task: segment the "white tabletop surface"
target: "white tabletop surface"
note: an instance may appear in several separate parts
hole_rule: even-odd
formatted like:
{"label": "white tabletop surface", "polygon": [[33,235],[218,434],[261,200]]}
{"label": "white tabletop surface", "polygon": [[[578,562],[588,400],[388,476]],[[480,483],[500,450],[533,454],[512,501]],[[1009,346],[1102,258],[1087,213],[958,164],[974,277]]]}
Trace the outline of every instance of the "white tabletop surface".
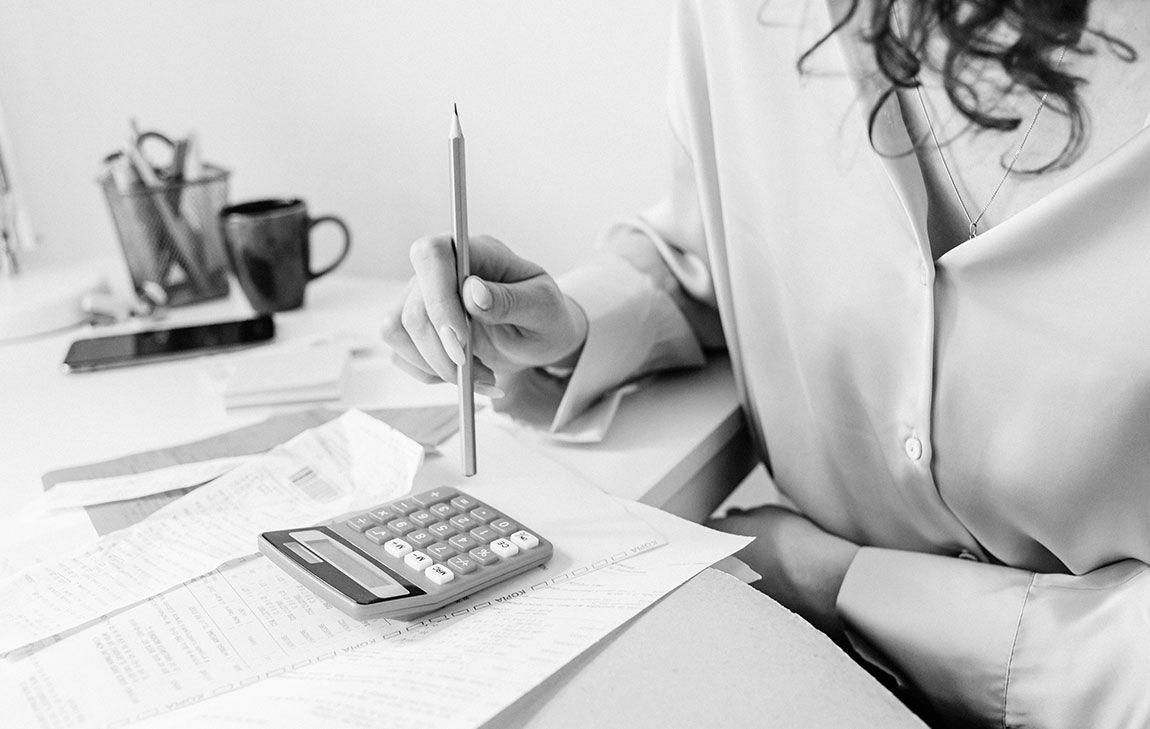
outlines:
{"label": "white tabletop surface", "polygon": [[[81,374],[65,374],[59,366],[71,341],[80,337],[123,331],[145,325],[134,323],[98,328],[80,328],[17,342],[0,343],[0,462],[4,478],[0,499],[6,510],[20,507],[41,491],[40,476],[49,470],[103,460],[209,436],[263,419],[269,411],[226,411],[219,393],[219,374],[248,353],[298,345],[319,337],[344,335],[370,351],[355,358],[342,405],[366,408],[455,403],[454,385],[420,385],[393,366],[378,335],[383,310],[402,290],[402,282],[337,275],[310,284],[304,309],[276,314],[277,341],[256,349],[171,362]],[[742,428],[729,370],[721,359],[699,372],[662,377],[627,399],[605,441],[594,446],[561,444],[537,438],[538,449],[611,492],[662,506],[675,497],[710,459],[714,459]],[[162,327],[249,317],[252,311],[237,289],[228,299],[173,310]],[[735,486],[746,470],[719,486],[725,493]]]}

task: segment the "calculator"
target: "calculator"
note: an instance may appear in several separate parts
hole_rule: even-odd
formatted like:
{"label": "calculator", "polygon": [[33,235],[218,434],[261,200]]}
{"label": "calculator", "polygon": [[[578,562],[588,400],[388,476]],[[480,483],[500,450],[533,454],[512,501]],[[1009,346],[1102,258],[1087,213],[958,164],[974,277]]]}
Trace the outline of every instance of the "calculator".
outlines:
{"label": "calculator", "polygon": [[469,494],[450,487],[440,487],[388,502],[331,524],[262,533],[258,539],[259,550],[307,588],[354,618],[407,618],[436,610],[479,590],[546,562],[553,555],[553,545],[533,530]]}

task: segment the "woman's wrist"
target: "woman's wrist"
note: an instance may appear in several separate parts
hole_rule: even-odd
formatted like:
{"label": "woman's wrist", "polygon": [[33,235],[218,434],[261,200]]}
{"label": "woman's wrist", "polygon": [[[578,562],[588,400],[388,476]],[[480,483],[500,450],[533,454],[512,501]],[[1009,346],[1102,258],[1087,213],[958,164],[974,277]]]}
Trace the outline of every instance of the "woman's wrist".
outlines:
{"label": "woman's wrist", "polygon": [[794,511],[775,505],[732,514],[711,524],[720,530],[757,537],[755,541],[738,555],[764,577],[755,586],[836,640],[843,639],[844,631],[836,609],[838,594],[859,547],[854,543],[829,533]]}

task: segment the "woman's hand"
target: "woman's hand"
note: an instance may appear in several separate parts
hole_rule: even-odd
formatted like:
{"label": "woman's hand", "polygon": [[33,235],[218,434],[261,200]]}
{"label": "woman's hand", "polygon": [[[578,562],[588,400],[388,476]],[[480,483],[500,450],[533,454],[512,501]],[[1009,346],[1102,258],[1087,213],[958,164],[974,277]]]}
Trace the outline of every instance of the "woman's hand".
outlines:
{"label": "woman's hand", "polygon": [[587,337],[587,320],[581,309],[561,292],[552,277],[536,264],[519,257],[499,241],[488,236],[473,236],[470,243],[471,276],[465,281],[461,298],[456,286],[455,261],[450,234],[421,238],[410,247],[410,258],[415,271],[402,302],[388,313],[382,332],[385,342],[392,348],[396,364],[424,382],[455,381],[456,367],[463,363],[464,306],[472,322],[473,357],[480,362],[475,371],[477,390],[491,392],[496,374],[573,361]]}
{"label": "woman's hand", "polygon": [[770,505],[746,511],[734,510],[721,519],[712,522],[708,525],[726,532],[756,537],[755,541],[736,555],[763,577],[753,585],[836,640],[843,640],[843,630],[835,608],[838,593],[858,546],[823,530],[802,515],[782,507]]}

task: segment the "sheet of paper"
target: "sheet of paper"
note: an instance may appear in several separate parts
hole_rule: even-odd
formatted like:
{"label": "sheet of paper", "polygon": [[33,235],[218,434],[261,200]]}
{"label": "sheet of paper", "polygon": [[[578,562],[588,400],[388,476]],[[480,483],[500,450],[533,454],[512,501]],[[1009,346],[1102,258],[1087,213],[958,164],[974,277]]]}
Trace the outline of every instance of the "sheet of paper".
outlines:
{"label": "sheet of paper", "polygon": [[84,512],[79,510],[61,511],[44,514],[37,510],[26,509],[0,520],[0,584],[33,565],[66,553],[76,552],[94,545],[98,535]]}
{"label": "sheet of paper", "polygon": [[350,411],[336,420],[306,432],[165,507],[138,524],[102,537],[94,547],[75,555],[35,565],[0,584],[0,654],[62,632],[131,605],[209,571],[223,563],[255,552],[258,533],[288,525],[311,525],[357,508],[363,508],[407,493],[423,456],[423,448],[400,433],[359,411]]}
{"label": "sheet of paper", "polygon": [[[342,411],[319,408],[272,416],[262,422],[198,441],[131,455],[105,462],[53,471],[43,476],[45,488],[50,489],[60,482],[119,476],[128,476],[169,466],[241,455],[260,455],[304,431],[335,419]],[[434,452],[434,447],[456,431],[458,424],[457,405],[410,408],[389,408],[367,411],[369,415],[383,421],[423,445],[428,453]],[[131,500],[86,506],[85,509],[98,535],[104,535],[133,525],[191,490],[180,489]]]}
{"label": "sheet of paper", "polygon": [[713,532],[646,507],[640,507],[668,538],[669,545],[547,589],[535,590],[505,604],[431,633],[408,634],[347,652],[297,670],[279,674],[249,688],[215,698],[143,723],[145,729],[209,726],[217,729],[319,725],[352,729],[375,729],[384,717],[388,726],[448,726],[457,729],[480,726],[599,640],[712,563],[743,547],[750,539]]}
{"label": "sheet of paper", "polygon": [[472,480],[454,483],[542,532],[556,545],[555,556],[544,566],[456,603],[439,613],[411,623],[387,620],[356,621],[324,603],[263,557],[252,558],[212,573],[100,621],[86,629],[35,650],[21,652],[0,663],[0,703],[19,724],[46,728],[100,726],[144,717],[242,687],[268,677],[358,648],[410,635],[429,635],[448,626],[468,626],[476,617],[546,588],[597,572],[665,543],[661,534],[629,511],[628,505],[586,484],[552,461],[535,456],[497,427],[480,430],[482,452],[502,452],[509,463],[502,468],[494,465]]}
{"label": "sheet of paper", "polygon": [[72,508],[130,500],[184,488],[200,486],[232,470],[248,460],[253,456],[240,456],[215,459],[176,465],[132,475],[63,482],[57,484],[41,496],[34,504],[36,508],[47,510]]}

